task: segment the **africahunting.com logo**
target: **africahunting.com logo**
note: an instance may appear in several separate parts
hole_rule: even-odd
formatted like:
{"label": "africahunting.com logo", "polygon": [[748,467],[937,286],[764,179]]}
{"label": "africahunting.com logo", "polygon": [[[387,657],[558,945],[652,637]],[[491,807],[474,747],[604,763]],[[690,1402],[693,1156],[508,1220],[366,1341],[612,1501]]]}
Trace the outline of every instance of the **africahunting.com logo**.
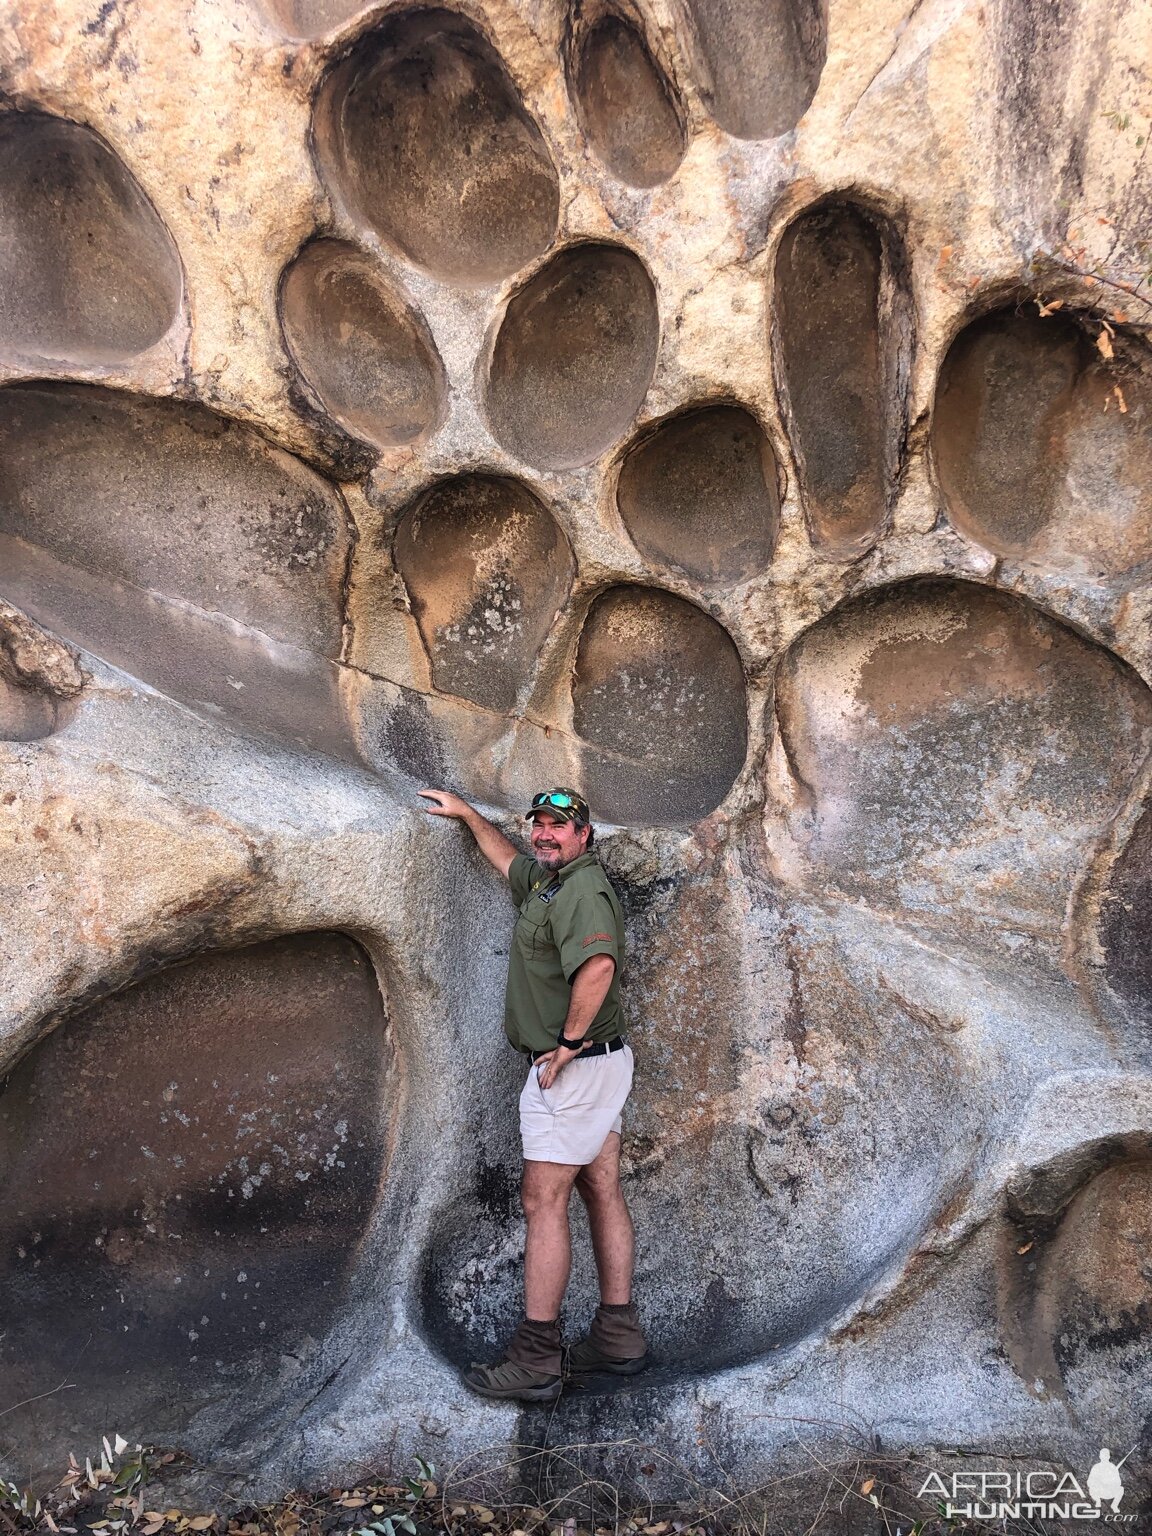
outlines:
{"label": "africahunting.com logo", "polygon": [[936,1473],[930,1474],[919,1490],[919,1497],[939,1502],[944,1518],[995,1520],[1030,1518],[1054,1520],[1096,1520],[1107,1517],[1111,1524],[1137,1521],[1137,1514],[1120,1510],[1125,1491],[1120,1471],[1131,1452],[1114,1463],[1109,1448],[1102,1448],[1083,1485],[1073,1473],[1047,1470],[1021,1471],[968,1471],[951,1474],[948,1478]]}

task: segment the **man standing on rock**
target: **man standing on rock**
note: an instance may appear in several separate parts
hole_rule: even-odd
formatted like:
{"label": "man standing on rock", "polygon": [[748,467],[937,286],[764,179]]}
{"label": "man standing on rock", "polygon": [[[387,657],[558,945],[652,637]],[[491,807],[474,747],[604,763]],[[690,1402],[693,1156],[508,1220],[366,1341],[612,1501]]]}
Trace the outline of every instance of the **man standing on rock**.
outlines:
{"label": "man standing on rock", "polygon": [[527,1225],[525,1257],[525,1314],[500,1362],[467,1370],[464,1383],[486,1397],[548,1402],[561,1391],[562,1355],[559,1315],[570,1273],[569,1201],[574,1186],[586,1204],[602,1298],[588,1335],[568,1351],[569,1371],[633,1374],[646,1364],[646,1346],[631,1299],[635,1233],[620,1183],[621,1112],[632,1085],[633,1057],[625,1041],[618,983],[624,950],[621,906],[594,852],[588,803],[571,789],[559,788],[535,795],[529,813],[533,858],[519,851],[498,829],[461,798],[441,790],[422,790],[430,814],[464,821],[486,859],[508,881],[519,912],[510,953],[504,1028],[511,1043],[531,1060],[519,1106],[524,1160],[522,1199]]}

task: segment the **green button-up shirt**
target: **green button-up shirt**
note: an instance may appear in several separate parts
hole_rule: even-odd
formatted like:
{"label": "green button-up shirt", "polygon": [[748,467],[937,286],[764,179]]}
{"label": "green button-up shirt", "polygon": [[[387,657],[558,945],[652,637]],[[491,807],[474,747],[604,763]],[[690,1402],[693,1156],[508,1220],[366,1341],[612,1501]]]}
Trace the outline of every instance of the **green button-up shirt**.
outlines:
{"label": "green button-up shirt", "polygon": [[568,1015],[572,978],[583,961],[596,954],[610,954],[616,964],[609,990],[585,1037],[594,1042],[608,1040],[624,1031],[619,985],[623,959],[623,917],[619,902],[595,854],[589,851],[554,873],[522,853],[514,859],[507,873],[512,895],[519,909],[511,948],[506,996],[505,1029],[510,1042],[521,1052],[552,1050]]}

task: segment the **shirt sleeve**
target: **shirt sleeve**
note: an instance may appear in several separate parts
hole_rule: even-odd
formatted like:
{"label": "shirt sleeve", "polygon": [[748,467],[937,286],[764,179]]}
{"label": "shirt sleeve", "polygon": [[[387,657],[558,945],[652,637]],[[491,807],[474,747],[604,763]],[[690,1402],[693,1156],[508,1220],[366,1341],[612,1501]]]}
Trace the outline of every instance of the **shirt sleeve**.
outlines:
{"label": "shirt sleeve", "polygon": [[551,914],[552,936],[560,955],[561,965],[565,979],[569,983],[580,965],[593,955],[608,954],[620,966],[620,945],[612,902],[606,891],[590,886],[564,892],[553,904]]}
{"label": "shirt sleeve", "polygon": [[513,900],[519,907],[526,898],[530,889],[534,861],[529,855],[521,853],[516,855],[509,868],[507,876]]}

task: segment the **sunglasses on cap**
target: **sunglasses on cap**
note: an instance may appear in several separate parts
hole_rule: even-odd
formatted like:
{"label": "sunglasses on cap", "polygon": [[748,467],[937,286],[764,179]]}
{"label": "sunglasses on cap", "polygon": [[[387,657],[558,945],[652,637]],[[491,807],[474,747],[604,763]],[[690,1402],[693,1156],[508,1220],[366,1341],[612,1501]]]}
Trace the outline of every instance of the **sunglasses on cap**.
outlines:
{"label": "sunglasses on cap", "polygon": [[533,797],[530,810],[524,818],[530,820],[537,810],[554,810],[561,813],[562,819],[569,819],[587,824],[590,820],[590,809],[584,798],[567,790],[550,790],[538,794]]}

